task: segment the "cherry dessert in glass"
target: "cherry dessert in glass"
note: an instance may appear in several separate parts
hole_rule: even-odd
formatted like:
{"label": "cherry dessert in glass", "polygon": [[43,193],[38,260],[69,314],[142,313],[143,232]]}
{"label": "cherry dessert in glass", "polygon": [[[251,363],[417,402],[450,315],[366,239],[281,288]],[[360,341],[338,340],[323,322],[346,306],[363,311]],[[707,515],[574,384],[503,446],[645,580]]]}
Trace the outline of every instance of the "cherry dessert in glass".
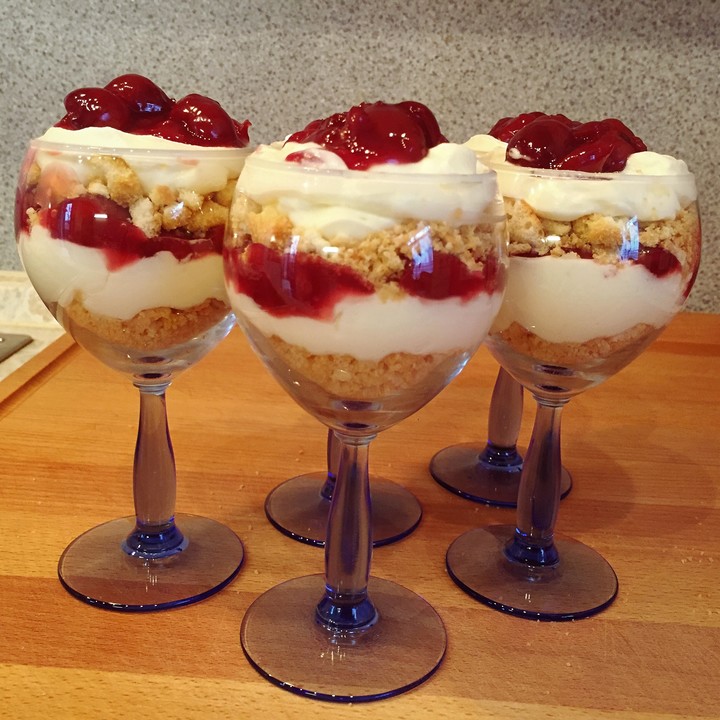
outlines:
{"label": "cherry dessert in glass", "polygon": [[194,515],[175,515],[175,464],[165,408],[165,392],[174,378],[209,352],[230,330],[234,321],[224,288],[222,264],[223,236],[236,180],[248,151],[248,123],[235,122],[213,99],[194,94],[173,101],[154,83],[140,75],[122,75],[103,87],[76,89],[65,98],[66,115],[40,138],[30,142],[19,180],[15,220],[18,249],[27,274],[44,303],[78,343],[106,365],[127,375],[140,393],[140,416],[133,471],[135,515],[108,522],[82,534],[64,552],[57,567],[61,582],[75,597],[104,608],[135,611],[162,609],[201,600],[225,586],[240,570],[244,548],[234,532],[219,522]]}

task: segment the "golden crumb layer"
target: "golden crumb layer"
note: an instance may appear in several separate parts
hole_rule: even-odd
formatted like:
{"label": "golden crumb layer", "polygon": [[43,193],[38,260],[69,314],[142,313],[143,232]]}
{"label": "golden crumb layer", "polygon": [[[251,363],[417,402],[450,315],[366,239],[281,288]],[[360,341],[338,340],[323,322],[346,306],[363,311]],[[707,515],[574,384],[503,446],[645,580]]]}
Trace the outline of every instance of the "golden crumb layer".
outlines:
{"label": "golden crumb layer", "polygon": [[60,311],[63,323],[68,322],[85,330],[106,341],[126,348],[154,353],[182,344],[208,331],[229,314],[230,310],[226,303],[212,297],[191,308],[181,309],[166,307],[159,307],[143,310],[128,320],[123,320],[93,313],[84,306],[80,297],[76,295],[71,303]]}
{"label": "golden crumb layer", "polygon": [[368,401],[406,392],[421,385],[430,374],[438,371],[438,366],[461,355],[458,351],[417,355],[404,352],[391,353],[379,361],[361,360],[347,354],[314,354],[299,346],[288,343],[274,335],[269,341],[276,352],[293,371],[315,383],[331,394],[349,400],[359,400]]}
{"label": "golden crumb layer", "polygon": [[647,342],[660,331],[656,328],[642,322],[614,336],[594,338],[585,342],[550,342],[540,337],[516,322],[513,323],[501,331],[492,333],[494,337],[500,338],[518,353],[542,363],[564,367],[574,367],[591,365],[597,361],[619,355],[626,350],[636,350],[639,343]]}
{"label": "golden crumb layer", "polygon": [[[430,251],[452,255],[459,259],[472,271],[482,271],[489,259],[497,262],[497,248],[505,243],[504,228],[490,223],[465,225],[454,227],[442,222],[426,222],[415,220],[406,220],[388,229],[373,232],[360,239],[338,236],[328,239],[324,238],[317,232],[294,227],[289,217],[282,213],[274,203],[262,206],[240,195],[232,209],[231,225],[236,245],[249,241],[275,248],[281,253],[292,246],[293,251],[317,255],[328,261],[351,268],[387,296],[401,293],[393,281],[404,269],[408,261],[420,256],[428,256]],[[333,253],[323,252],[326,247],[333,247]]]}
{"label": "golden crumb layer", "polygon": [[[642,247],[651,248],[660,247],[671,253],[679,260],[685,278],[689,277],[699,261],[700,247],[700,222],[696,204],[692,203],[673,219],[650,222],[639,222],[627,217],[616,218],[596,213],[566,222],[547,219],[537,214],[524,200],[505,198],[505,204],[510,242],[510,255],[526,255],[530,254],[558,256],[574,252],[583,257],[591,257],[599,263],[619,263],[619,249],[625,244],[637,240]],[[553,242],[548,241],[549,236],[553,238]]]}

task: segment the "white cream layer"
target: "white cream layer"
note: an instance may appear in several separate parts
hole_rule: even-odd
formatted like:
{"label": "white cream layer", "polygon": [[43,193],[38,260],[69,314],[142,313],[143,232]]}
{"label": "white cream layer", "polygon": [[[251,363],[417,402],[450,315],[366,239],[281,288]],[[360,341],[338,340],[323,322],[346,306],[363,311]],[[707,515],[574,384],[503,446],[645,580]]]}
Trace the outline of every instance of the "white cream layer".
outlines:
{"label": "white cream layer", "polygon": [[[70,169],[85,186],[97,172],[97,168],[84,161],[79,163],[77,157],[103,154],[100,150],[107,150],[107,154],[121,157],[135,171],[147,195],[158,186],[165,186],[175,190],[184,189],[203,195],[222,190],[230,180],[238,176],[249,151],[244,149],[208,147],[189,145],[147,135],[134,135],[109,127],[93,127],[76,130],[52,127],[38,140],[59,145],[52,150],[38,149],[35,159],[42,171],[52,165],[61,164]],[[63,155],[53,150],[58,150],[65,145]]]}
{"label": "white cream layer", "polygon": [[[417,163],[376,165],[362,171],[350,171],[339,156],[313,143],[275,143],[258,146],[245,165],[237,186],[249,197],[261,204],[277,203],[282,213],[288,215],[296,228],[305,234],[314,232],[327,239],[341,236],[352,239],[362,238],[371,233],[386,229],[405,220],[441,221],[453,226],[479,222],[485,213],[496,213],[496,185],[485,168],[478,168],[474,153],[468,147],[447,143],[432,147],[425,158]],[[288,162],[284,159],[291,153],[304,153],[303,163]],[[486,178],[488,182],[472,181],[479,174]]]}
{"label": "white cream layer", "polygon": [[230,303],[238,318],[253,325],[265,336],[277,336],[288,343],[300,346],[314,354],[347,354],[360,360],[377,361],[392,353],[404,352],[418,355],[476,348],[484,338],[502,301],[502,292],[489,295],[483,292],[467,302],[452,297],[442,300],[426,300],[410,296],[394,300],[382,301],[375,295],[342,300],[335,306],[333,318],[327,321],[295,316],[279,318],[264,311],[248,296],[228,288]]}
{"label": "white cream layer", "polygon": [[679,271],[659,279],[644,267],[638,264],[602,265],[591,260],[562,256],[537,258],[511,257],[504,302],[493,326],[493,331],[500,331],[516,322],[548,342],[581,342],[616,335],[640,323],[646,323],[657,328],[663,327],[681,307],[683,300],[683,281]]}
{"label": "white cream layer", "polygon": [[209,255],[196,259],[177,260],[171,252],[163,251],[149,258],[139,259],[116,270],[108,270],[103,251],[52,238],[46,228],[36,224],[30,234],[22,233],[18,239],[20,256],[26,271],[41,299],[48,304],[57,302],[62,306],[69,304],[77,292],[81,293],[85,307],[93,313],[126,321],[142,310],[158,307],[189,308],[201,303],[211,297],[226,301],[221,256]]}
{"label": "white cream layer", "polygon": [[647,151],[631,154],[623,171],[616,173],[586,173],[536,170],[517,166],[505,161],[507,144],[489,135],[475,135],[465,145],[475,151],[481,161],[497,172],[500,191],[506,197],[525,200],[540,216],[555,220],[569,221],[594,213],[618,217],[636,217],[641,221],[654,221],[674,218],[678,212],[697,198],[695,180],[684,161],[669,156]]}

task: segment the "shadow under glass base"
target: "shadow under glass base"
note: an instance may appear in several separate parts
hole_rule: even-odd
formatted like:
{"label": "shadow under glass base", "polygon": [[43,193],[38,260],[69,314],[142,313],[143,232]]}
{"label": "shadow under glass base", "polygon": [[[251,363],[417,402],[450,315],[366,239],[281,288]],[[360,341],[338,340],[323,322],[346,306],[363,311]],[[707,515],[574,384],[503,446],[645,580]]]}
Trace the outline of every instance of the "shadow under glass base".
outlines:
{"label": "shadow under glass base", "polygon": [[243,545],[235,533],[223,524],[204,517],[180,514],[175,517],[176,524],[188,541],[184,550],[168,558],[150,559],[130,555],[122,550],[122,543],[135,527],[135,517],[125,517],[105,523],[86,532],[77,538],[65,549],[58,563],[58,575],[63,586],[74,596],[87,603],[107,609],[126,611],[152,611],[187,605],[204,599],[225,587],[238,573],[244,557]]}
{"label": "shadow under glass base", "polygon": [[[280,531],[293,539],[323,548],[325,542],[330,501],[322,496],[321,492],[327,480],[326,472],[317,472],[298,476],[286,481],[272,490],[266,498],[265,511],[270,522]],[[402,486],[381,478],[370,477],[372,535],[374,548],[400,540],[410,534],[418,525],[422,516],[422,508],[416,497]]]}
{"label": "shadow under glass base", "polygon": [[[480,456],[486,447],[475,442],[450,446],[438,452],[430,461],[430,472],[434,480],[444,488],[469,500],[502,507],[516,507],[522,466],[522,457],[517,464],[501,467],[496,467],[486,462],[481,461]],[[565,497],[572,489],[572,478],[567,469],[563,466],[561,480],[561,498]]]}
{"label": "shadow under glass base", "polygon": [[287,581],[265,592],[249,608],[241,625],[241,645],[250,663],[268,680],[287,690],[317,699],[341,702],[360,702],[387,698],[411,689],[426,680],[439,666],[445,653],[447,638],[442,621],[434,609],[417,594],[393,582],[371,577],[368,586],[369,596],[380,616],[374,626],[360,633],[331,633],[316,621],[315,609],[324,592],[324,577],[319,574]]}
{"label": "shadow under glass base", "polygon": [[607,561],[593,549],[573,539],[555,535],[555,542],[560,560],[555,567],[537,567],[509,561],[504,554],[504,547],[514,537],[515,527],[511,525],[494,525],[465,532],[453,542],[447,551],[446,564],[449,575],[459,586],[473,597],[498,610],[528,619],[554,621],[580,619],[595,614],[611,604],[618,592],[618,582],[614,571]]}

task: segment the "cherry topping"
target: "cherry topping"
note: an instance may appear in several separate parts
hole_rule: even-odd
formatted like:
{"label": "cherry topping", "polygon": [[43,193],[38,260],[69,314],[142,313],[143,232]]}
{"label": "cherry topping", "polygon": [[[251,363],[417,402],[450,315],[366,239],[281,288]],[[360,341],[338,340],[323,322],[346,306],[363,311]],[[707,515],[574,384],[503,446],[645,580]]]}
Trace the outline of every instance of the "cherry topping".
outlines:
{"label": "cherry topping", "polygon": [[190,145],[228,147],[246,147],[249,142],[250,121],[239,122],[230,117],[217,102],[205,96],[194,94],[189,95],[176,102],[167,96],[163,90],[146,77],[136,74],[125,74],[113,79],[103,88],[83,88],[70,92],[65,100],[66,114],[56,125],[65,129],[76,130],[88,127],[110,126],[132,134],[150,134]]}
{"label": "cherry topping", "polygon": [[121,130],[125,129],[129,122],[130,111],[127,105],[123,100],[104,88],[78,88],[67,95],[64,102],[67,113],[57,125],[64,128],[75,130],[91,126],[99,127],[108,126]]}
{"label": "cherry topping", "polygon": [[218,103],[210,98],[197,94],[190,94],[177,101],[170,112],[170,119],[173,129],[173,135],[178,126],[183,128],[186,134],[192,138],[193,144],[207,146],[237,146],[239,143],[234,122]]}
{"label": "cherry topping", "polygon": [[429,108],[421,103],[414,101],[402,101],[396,105],[402,108],[415,117],[424,133],[426,142],[428,148],[447,142],[447,140],[441,131],[437,120]]}
{"label": "cherry topping", "polygon": [[[406,101],[395,104],[381,102],[360,104],[351,108],[346,112],[337,113],[326,118],[312,121],[302,130],[291,135],[287,141],[302,143],[314,142],[340,156],[350,169],[363,170],[375,164],[390,163],[400,164],[417,162],[426,156],[430,148],[447,141],[441,133],[434,115],[426,106],[414,101]],[[304,155],[300,153],[292,153],[287,159],[291,161],[302,162]]]}
{"label": "cherry topping", "polygon": [[552,117],[541,117],[526,125],[516,132],[508,144],[507,159],[518,165],[533,167],[554,167],[558,159],[563,157],[567,150],[573,143],[572,133],[568,125]]}
{"label": "cherry topping", "polygon": [[507,143],[506,160],[511,163],[528,167],[573,170],[587,172],[617,172],[624,168],[629,155],[647,149],[645,143],[636,136],[618,119],[612,118],[584,123],[573,121],[562,115],[548,115],[538,112],[521,114],[514,118],[503,118],[494,125],[489,134]]}
{"label": "cherry topping", "polygon": [[606,167],[606,162],[615,148],[614,140],[608,133],[597,138],[589,140],[571,150],[559,159],[555,159],[554,167],[558,169],[573,170],[588,172],[602,172]]}
{"label": "cherry topping", "polygon": [[498,121],[490,130],[488,134],[504,142],[508,142],[513,135],[527,124],[533,120],[544,115],[542,112],[534,112],[522,114],[515,117],[505,117]]}
{"label": "cherry topping", "polygon": [[120,98],[128,105],[133,116],[134,125],[136,129],[155,124],[167,117],[170,112],[173,102],[160,87],[146,77],[136,74],[125,74],[116,78],[106,85],[105,88]]}

